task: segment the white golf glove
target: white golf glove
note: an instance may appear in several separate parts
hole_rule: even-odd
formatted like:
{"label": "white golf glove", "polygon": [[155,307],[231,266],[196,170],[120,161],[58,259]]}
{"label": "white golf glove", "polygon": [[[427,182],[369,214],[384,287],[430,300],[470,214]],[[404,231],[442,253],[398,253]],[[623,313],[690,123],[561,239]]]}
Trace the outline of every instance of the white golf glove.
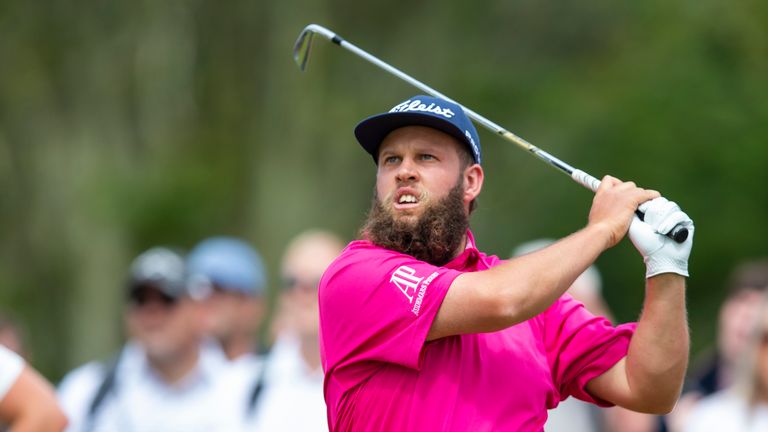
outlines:
{"label": "white golf glove", "polygon": [[[661,197],[642,203],[638,209],[645,214],[643,222],[635,215],[629,229],[629,238],[642,256],[646,265],[646,278],[665,273],[674,273],[688,277],[688,263],[694,236],[694,227],[693,222],[687,214],[683,212],[677,204]],[[679,225],[688,229],[688,237],[684,242],[678,243],[666,236],[674,227]]]}

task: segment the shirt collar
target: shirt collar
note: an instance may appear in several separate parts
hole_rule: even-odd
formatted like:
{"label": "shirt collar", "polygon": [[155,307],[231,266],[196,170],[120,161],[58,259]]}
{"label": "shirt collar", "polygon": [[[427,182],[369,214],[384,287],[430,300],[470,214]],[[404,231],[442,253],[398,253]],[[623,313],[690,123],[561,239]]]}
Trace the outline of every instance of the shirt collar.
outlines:
{"label": "shirt collar", "polygon": [[459,270],[466,270],[474,266],[478,261],[480,257],[480,253],[476,246],[474,236],[468,228],[466,235],[466,245],[464,251],[455,258],[446,264],[444,267]]}

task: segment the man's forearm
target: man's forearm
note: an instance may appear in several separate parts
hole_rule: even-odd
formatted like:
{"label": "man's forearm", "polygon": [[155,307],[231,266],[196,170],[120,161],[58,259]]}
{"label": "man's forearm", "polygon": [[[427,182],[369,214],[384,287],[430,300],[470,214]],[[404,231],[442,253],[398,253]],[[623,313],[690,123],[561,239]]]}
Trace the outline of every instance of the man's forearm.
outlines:
{"label": "man's forearm", "polygon": [[688,363],[689,349],[689,336],[685,300],[685,278],[676,274],[666,273],[648,279],[646,285],[646,296],[643,309],[636,332],[631,341],[626,361],[627,380],[632,392],[642,400],[645,407],[642,411],[659,412],[667,412],[672,409],[679,395]]}

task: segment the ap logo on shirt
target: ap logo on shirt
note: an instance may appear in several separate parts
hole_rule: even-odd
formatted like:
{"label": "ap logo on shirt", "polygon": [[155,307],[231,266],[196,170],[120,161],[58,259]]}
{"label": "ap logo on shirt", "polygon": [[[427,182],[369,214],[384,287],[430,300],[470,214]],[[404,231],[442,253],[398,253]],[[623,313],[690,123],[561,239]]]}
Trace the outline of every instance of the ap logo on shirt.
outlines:
{"label": "ap logo on shirt", "polygon": [[413,297],[417,289],[418,285],[424,278],[415,276],[416,270],[410,267],[404,265],[395,270],[391,277],[390,282],[395,284],[398,288],[406,297],[411,304],[413,301]]}
{"label": "ap logo on shirt", "polygon": [[[414,315],[418,316],[425,293],[427,288],[439,273],[435,271],[422,283],[423,277],[416,277],[416,269],[406,266],[401,266],[392,273],[390,280],[405,296],[408,300],[410,305],[414,303],[414,295],[416,295],[416,301],[411,311]],[[418,289],[418,295],[416,293]]]}

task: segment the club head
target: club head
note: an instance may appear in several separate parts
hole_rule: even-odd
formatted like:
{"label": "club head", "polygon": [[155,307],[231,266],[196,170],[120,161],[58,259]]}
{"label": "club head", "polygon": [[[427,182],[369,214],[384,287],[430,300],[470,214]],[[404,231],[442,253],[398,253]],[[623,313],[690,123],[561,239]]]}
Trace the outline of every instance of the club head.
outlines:
{"label": "club head", "polygon": [[305,70],[309,58],[311,45],[314,34],[314,32],[308,25],[301,33],[295,43],[293,51],[293,55],[294,59],[301,71]]}

